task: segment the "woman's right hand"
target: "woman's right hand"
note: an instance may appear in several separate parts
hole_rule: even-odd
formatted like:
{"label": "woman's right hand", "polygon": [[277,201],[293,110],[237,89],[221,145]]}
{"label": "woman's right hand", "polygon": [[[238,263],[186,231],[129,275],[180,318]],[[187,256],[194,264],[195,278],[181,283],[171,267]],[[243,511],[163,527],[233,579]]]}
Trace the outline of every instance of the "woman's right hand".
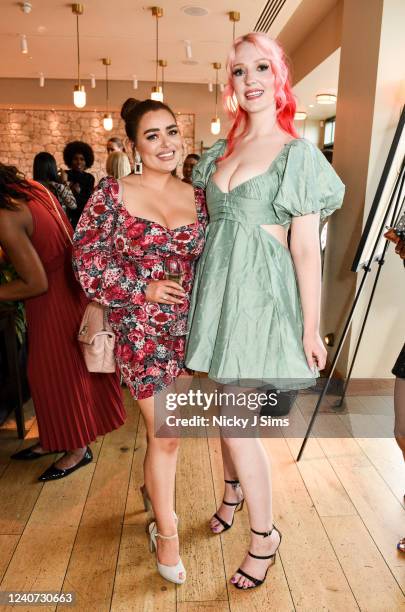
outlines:
{"label": "woman's right hand", "polygon": [[185,296],[185,293],[181,285],[173,281],[167,280],[150,281],[145,291],[145,296],[148,301],[157,303],[168,304],[182,304]]}

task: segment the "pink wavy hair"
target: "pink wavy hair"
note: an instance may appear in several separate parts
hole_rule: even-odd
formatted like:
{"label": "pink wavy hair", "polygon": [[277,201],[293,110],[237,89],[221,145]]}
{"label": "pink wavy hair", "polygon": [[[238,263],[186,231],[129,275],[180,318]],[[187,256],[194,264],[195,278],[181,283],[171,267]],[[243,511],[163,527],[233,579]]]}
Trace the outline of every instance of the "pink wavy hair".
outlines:
{"label": "pink wavy hair", "polygon": [[275,97],[277,121],[281,128],[295,138],[299,137],[293,124],[296,107],[296,102],[293,95],[289,79],[289,71],[284,53],[279,44],[264,33],[252,32],[236,39],[228,55],[226,66],[228,77],[228,81],[224,91],[223,98],[224,108],[233,121],[231,128],[227,136],[227,147],[224,154],[220,159],[228,157],[235,147],[236,139],[242,137],[248,130],[248,113],[238,105],[236,109],[233,102],[234,90],[232,83],[233,78],[232,71],[237,47],[244,42],[252,43],[270,62],[275,81]]}

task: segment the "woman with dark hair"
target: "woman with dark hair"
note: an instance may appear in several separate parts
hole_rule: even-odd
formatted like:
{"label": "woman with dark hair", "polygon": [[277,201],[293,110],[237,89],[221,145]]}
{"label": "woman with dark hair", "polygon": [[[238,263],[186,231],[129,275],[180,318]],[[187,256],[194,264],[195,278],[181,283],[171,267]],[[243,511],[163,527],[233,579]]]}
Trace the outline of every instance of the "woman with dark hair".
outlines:
{"label": "woman with dark hair", "polygon": [[66,173],[63,170],[60,177],[59,177],[55,158],[49,152],[40,152],[35,156],[33,164],[33,179],[46,187],[55,195],[65,212],[67,209],[74,210],[77,208],[76,200],[69,186]]}
{"label": "woman with dark hair", "polygon": [[[160,392],[169,388],[184,371],[184,353],[187,316],[195,262],[203,249],[206,220],[204,201],[201,190],[196,190],[172,176],[182,153],[182,140],[173,111],[163,103],[150,100],[139,102],[130,98],[124,104],[121,112],[128,137],[134,147],[135,173],[120,180],[108,178],[103,181],[86,206],[75,233],[74,262],[78,277],[89,298],[108,307],[110,322],[116,334],[116,357],[121,373],[133,396],[138,401],[147,429],[147,449],[144,466],[145,485],[143,489],[144,499],[149,496],[156,519],[149,526],[151,548],[156,548],[158,572],[167,580],[180,584],[187,578],[180,558],[176,517],[173,506],[178,439],[155,436],[154,400]],[[168,279],[173,264],[177,266],[177,282]]]}
{"label": "woman with dark hair", "polygon": [[183,182],[187,183],[192,184],[192,172],[194,167],[198,162],[200,160],[200,156],[196,154],[192,153],[186,156],[183,163]]}
{"label": "woman with dark hair", "polygon": [[76,227],[77,223],[84,208],[93,190],[95,182],[94,176],[85,171],[93,165],[94,161],[94,154],[92,148],[88,144],[81,141],[74,141],[67,144],[63,152],[64,163],[70,168],[67,173],[71,188],[75,197],[77,205],[76,210],[69,212],[69,218],[73,226]]}
{"label": "woman with dark hair", "polygon": [[[210,222],[204,252],[199,262],[190,310],[190,330],[186,355],[186,365],[194,370],[207,372],[209,377],[234,393],[248,392],[259,387],[288,391],[314,386],[319,370],[325,368],[326,352],[319,334],[321,279],[320,272],[319,221],[341,206],[345,187],[318,148],[305,139],[299,138],[294,127],[295,100],[290,87],[288,70],[283,51],[275,41],[263,33],[252,33],[235,40],[227,60],[228,82],[224,95],[227,108],[232,108],[233,124],[226,140],[217,140],[193,170],[193,183],[206,191]],[[263,583],[281,542],[281,534],[273,524],[270,468],[267,455],[259,437],[237,437],[221,437],[225,487],[224,500],[209,524],[213,532],[220,533],[232,526],[235,510],[240,508],[245,497],[248,506],[251,535],[249,552],[230,581],[238,588],[254,588]],[[287,243],[287,230],[291,226],[291,250]]]}
{"label": "woman with dark hair", "polygon": [[0,301],[21,300],[25,302],[29,341],[28,376],[39,429],[39,442],[13,455],[17,460],[35,460],[45,455],[64,452],[63,456],[54,463],[38,479],[42,481],[55,480],[66,476],[92,461],[92,453],[89,444],[99,436],[120,427],[124,422],[125,412],[122,402],[119,380],[117,374],[91,374],[87,371],[77,339],[80,323],[88,301],[76,280],[71,265],[71,249],[72,229],[64,212],[55,197],[40,184],[25,180],[15,167],[0,164],[0,243],[20,278],[0,286]]}

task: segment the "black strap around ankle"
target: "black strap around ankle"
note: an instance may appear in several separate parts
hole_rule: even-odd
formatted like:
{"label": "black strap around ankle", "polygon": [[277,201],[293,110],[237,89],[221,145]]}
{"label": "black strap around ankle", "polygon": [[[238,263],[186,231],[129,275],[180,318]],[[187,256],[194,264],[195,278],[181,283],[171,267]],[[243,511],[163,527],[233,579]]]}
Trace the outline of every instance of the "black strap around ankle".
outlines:
{"label": "black strap around ankle", "polygon": [[269,537],[272,533],[275,528],[273,524],[272,530],[265,532],[259,532],[253,529],[250,530],[254,533],[254,534],[263,536],[265,539],[265,537]]}
{"label": "black strap around ankle", "polygon": [[225,478],[225,483],[234,485],[238,485],[240,484],[239,480],[227,480]]}

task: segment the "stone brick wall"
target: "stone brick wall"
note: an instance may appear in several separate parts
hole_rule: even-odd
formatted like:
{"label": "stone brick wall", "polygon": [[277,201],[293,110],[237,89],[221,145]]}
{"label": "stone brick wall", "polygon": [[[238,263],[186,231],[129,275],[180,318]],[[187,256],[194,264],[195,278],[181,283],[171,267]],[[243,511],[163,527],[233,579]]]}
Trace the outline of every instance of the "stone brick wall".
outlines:
{"label": "stone brick wall", "polygon": [[[90,171],[95,177],[97,182],[105,174],[106,152],[106,142],[112,136],[125,137],[124,124],[117,111],[113,113],[114,127],[111,132],[105,132],[102,123],[102,115],[101,111],[25,110],[0,110],[0,161],[4,163],[17,166],[28,178],[32,176],[32,167],[33,159],[38,152],[45,151],[54,154],[58,166],[64,166],[62,152],[67,142],[74,140],[83,140],[92,146],[95,156],[95,162]],[[176,115],[184,140],[184,150],[183,157],[193,151],[194,139],[194,114],[179,114]],[[178,174],[182,174],[179,167]]]}

